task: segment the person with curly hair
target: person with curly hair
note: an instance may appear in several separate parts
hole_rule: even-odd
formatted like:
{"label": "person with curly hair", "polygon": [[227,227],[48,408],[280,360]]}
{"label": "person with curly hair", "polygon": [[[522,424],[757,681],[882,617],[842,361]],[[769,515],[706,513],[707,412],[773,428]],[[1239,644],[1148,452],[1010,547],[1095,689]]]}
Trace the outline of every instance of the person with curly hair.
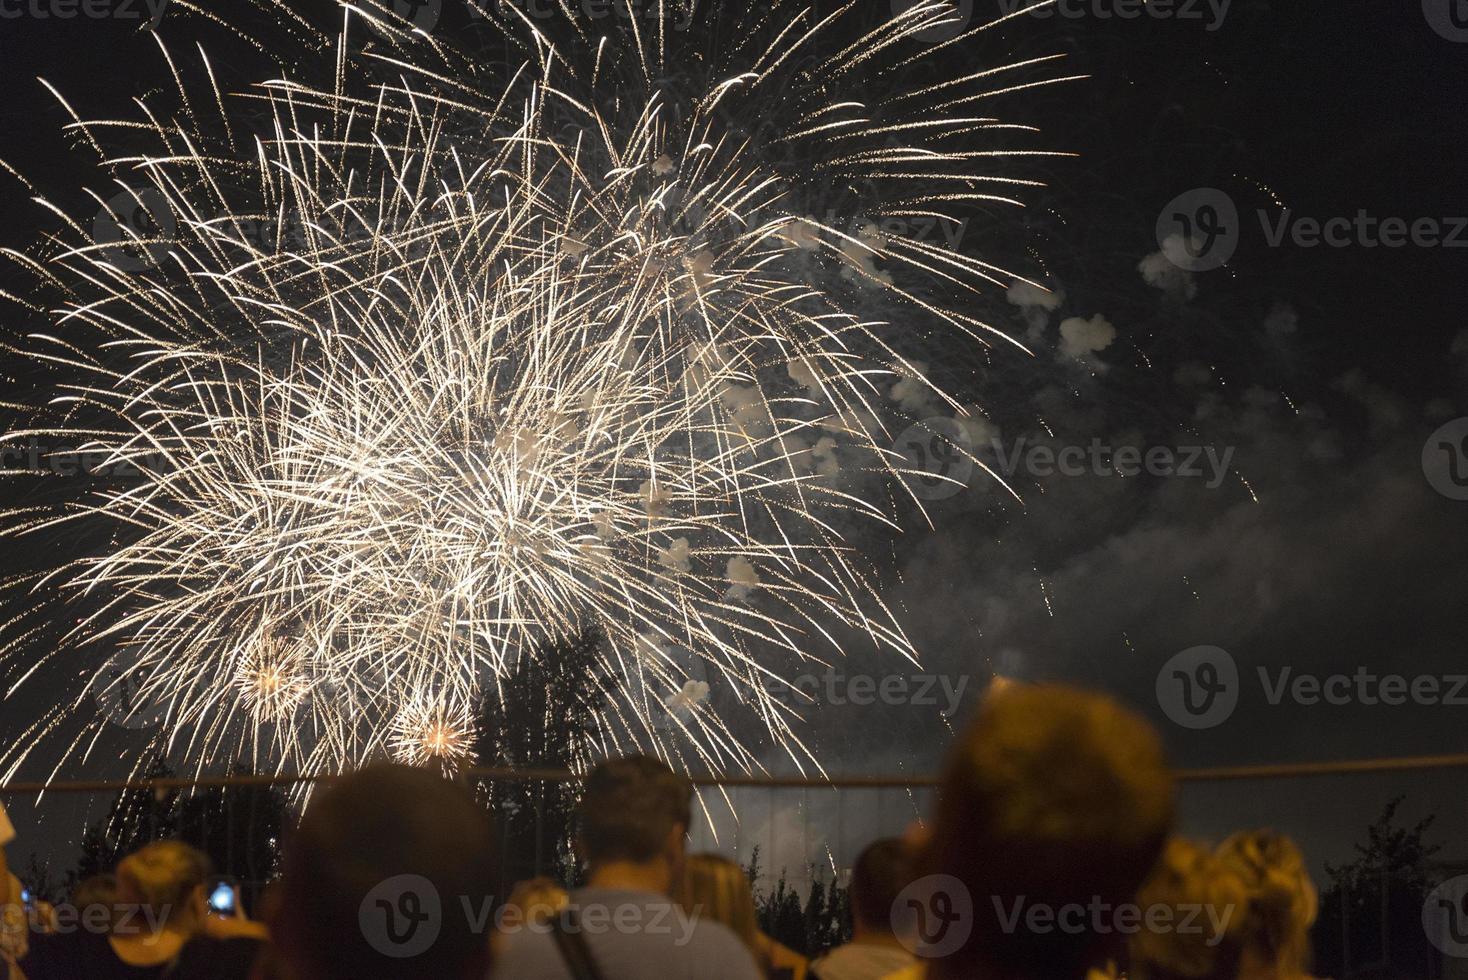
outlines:
{"label": "person with curly hair", "polygon": [[1208,847],[1190,840],[1175,838],[1169,842],[1155,870],[1139,892],[1137,900],[1144,925],[1130,938],[1130,976],[1136,980],[1236,980],[1241,974],[1243,923],[1250,896],[1243,879]]}
{"label": "person with curly hair", "polygon": [[1163,923],[1162,927],[1141,929],[1130,941],[1132,980],[1309,980],[1309,934],[1319,904],[1301,852],[1292,839],[1265,830],[1236,834],[1214,849],[1183,839],[1173,839],[1137,898],[1146,923]]}
{"label": "person with curly hair", "polygon": [[1310,878],[1303,853],[1292,839],[1270,830],[1257,830],[1233,835],[1216,848],[1216,856],[1244,883],[1249,899],[1241,925],[1242,952],[1241,975],[1276,980],[1307,980],[1310,976],[1311,959],[1310,932],[1319,911],[1318,893]]}

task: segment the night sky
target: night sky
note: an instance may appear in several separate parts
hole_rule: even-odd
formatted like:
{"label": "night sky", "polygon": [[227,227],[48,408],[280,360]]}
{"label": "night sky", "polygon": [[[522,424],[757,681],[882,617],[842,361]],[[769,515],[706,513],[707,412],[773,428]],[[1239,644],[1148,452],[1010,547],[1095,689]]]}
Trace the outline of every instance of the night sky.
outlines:
{"label": "night sky", "polygon": [[[891,595],[924,658],[923,672],[971,679],[957,723],[994,673],[1108,689],[1158,722],[1179,766],[1230,766],[1467,752],[1468,688],[1460,706],[1270,704],[1256,673],[1449,675],[1468,671],[1461,623],[1468,589],[1468,503],[1437,492],[1423,472],[1423,448],[1438,427],[1468,415],[1468,191],[1464,103],[1468,37],[1444,38],[1419,0],[1234,0],[1220,22],[1205,2],[1188,7],[1198,17],[1097,17],[1114,4],[1069,3],[1077,17],[1022,18],[988,48],[954,55],[972,61],[1065,51],[1065,72],[1090,78],[1014,97],[1005,111],[1041,127],[1038,144],[1079,154],[1035,165],[1046,186],[1025,192],[1026,209],[972,213],[962,240],[1064,294],[1048,309],[1023,293],[995,294],[983,313],[1031,347],[1034,357],[997,349],[966,385],[965,396],[991,413],[974,435],[995,466],[1017,446],[1210,447],[1232,453],[1220,478],[1015,473],[1023,508],[977,475],[966,491],[933,504],[934,529],[914,525],[893,546]],[[67,116],[35,78],[43,75],[86,117],[112,116],[165,80],[153,38],[125,17],[60,19],[0,17],[0,157],[60,202],[89,215],[78,189],[99,178],[61,132]],[[1198,786],[1184,790],[1185,829],[1207,836],[1267,823],[1299,836],[1315,865],[1341,861],[1385,802],[1403,792],[1407,819],[1435,813],[1445,858],[1468,858],[1468,771]],[[831,773],[931,773],[942,755],[944,726],[931,709],[825,706],[812,723],[822,761]],[[1167,718],[1155,692],[1158,673],[1175,654],[1200,645],[1222,648],[1236,661],[1244,690],[1236,712],[1217,728],[1190,731]],[[1169,203],[1202,187],[1220,190],[1238,211],[1228,266],[1189,274],[1168,263],[1157,227]],[[1364,215],[1372,219],[1428,220],[1458,247],[1369,247],[1353,229],[1343,247],[1301,245],[1287,222]],[[23,838],[65,866],[81,824],[77,804],[6,801]],[[209,46],[226,87],[259,76],[262,62],[215,29],[166,11],[160,26],[175,47],[196,35]],[[139,737],[118,730],[87,764],[42,753],[22,767],[20,778],[120,776]],[[47,222],[14,181],[0,174],[0,242],[31,248]],[[0,703],[0,740],[16,739],[32,712],[24,699]],[[35,326],[7,310],[0,324],[10,339]],[[855,651],[850,670],[892,671]],[[975,18],[1003,12],[978,0]]]}

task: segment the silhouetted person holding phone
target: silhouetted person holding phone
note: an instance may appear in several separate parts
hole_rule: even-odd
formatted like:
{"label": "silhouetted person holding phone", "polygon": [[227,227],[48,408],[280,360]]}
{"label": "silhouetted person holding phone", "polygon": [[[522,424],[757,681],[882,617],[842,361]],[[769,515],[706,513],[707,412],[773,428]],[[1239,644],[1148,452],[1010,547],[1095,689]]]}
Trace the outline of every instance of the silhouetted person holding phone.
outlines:
{"label": "silhouetted person holding phone", "polygon": [[264,946],[265,929],[244,919],[229,923],[210,916],[206,891],[212,871],[208,857],[196,849],[175,839],[150,843],[122,860],[116,871],[116,902],[111,916],[80,916],[74,928],[47,934],[31,931],[28,951],[17,965],[28,980],[245,980]]}

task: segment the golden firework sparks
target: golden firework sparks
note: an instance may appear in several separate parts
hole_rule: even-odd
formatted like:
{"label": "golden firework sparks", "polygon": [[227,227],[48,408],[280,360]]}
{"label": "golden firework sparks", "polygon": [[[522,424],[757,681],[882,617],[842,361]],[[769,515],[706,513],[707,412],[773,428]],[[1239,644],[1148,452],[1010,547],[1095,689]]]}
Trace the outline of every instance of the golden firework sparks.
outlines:
{"label": "golden firework sparks", "polygon": [[[278,79],[247,96],[269,119],[250,143],[209,76],[208,97],[188,99],[187,67],[177,68],[184,112],[145,116],[156,152],[104,160],[129,188],[106,202],[117,234],[95,242],[73,221],[68,246],[45,258],[6,253],[62,297],[24,353],[67,379],[15,438],[56,438],[137,466],[138,478],[52,512],[13,508],[3,516],[11,537],[79,523],[113,528],[109,548],[9,586],[78,603],[79,619],[57,648],[36,653],[36,626],[24,614],[8,622],[0,655],[29,679],[42,667],[125,646],[149,701],[162,706],[161,737],[200,765],[248,750],[284,769],[324,772],[383,756],[463,761],[470,749],[469,707],[543,642],[599,630],[612,696],[602,713],[601,751],[650,750],[679,764],[748,769],[760,763],[727,710],[745,711],[797,764],[812,764],[793,709],[768,693],[789,665],[836,656],[852,631],[901,658],[917,659],[849,527],[896,526],[890,490],[907,465],[891,447],[894,395],[964,410],[902,352],[905,332],[922,320],[976,343],[1013,342],[975,316],[975,297],[1018,277],[913,229],[962,205],[1001,204],[1032,181],[1012,175],[1017,127],[973,110],[1052,60],[1034,59],[945,78],[935,49],[912,39],[951,14],[934,2],[919,5],[848,44],[827,41],[860,5],[822,19],[800,6],[761,8],[733,47],[691,56],[691,41],[605,21],[610,35],[553,40],[540,22],[512,16],[504,28],[529,54],[507,76],[385,17],[377,26],[396,53],[355,55],[345,38],[333,87]],[[46,711],[0,766],[6,778],[47,731],[64,730],[67,705]],[[833,188],[871,188],[850,221],[822,214]],[[93,147],[137,122],[76,122]],[[852,100],[857,76],[893,86],[880,105]],[[718,689],[745,692],[719,711]]]}

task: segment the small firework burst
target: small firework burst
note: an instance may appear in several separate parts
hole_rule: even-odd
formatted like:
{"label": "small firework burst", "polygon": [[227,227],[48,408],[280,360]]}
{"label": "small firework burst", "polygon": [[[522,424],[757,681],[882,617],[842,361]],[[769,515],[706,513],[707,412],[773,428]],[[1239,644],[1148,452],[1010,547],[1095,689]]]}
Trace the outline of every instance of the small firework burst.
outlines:
{"label": "small firework burst", "polygon": [[290,724],[311,692],[308,656],[294,637],[270,636],[244,652],[237,669],[236,680],[240,702],[255,724]]}
{"label": "small firework burst", "polygon": [[472,713],[467,706],[453,706],[433,696],[413,696],[404,704],[392,723],[391,750],[396,760],[413,765],[438,765],[446,771],[454,771],[473,757],[474,729]]}

